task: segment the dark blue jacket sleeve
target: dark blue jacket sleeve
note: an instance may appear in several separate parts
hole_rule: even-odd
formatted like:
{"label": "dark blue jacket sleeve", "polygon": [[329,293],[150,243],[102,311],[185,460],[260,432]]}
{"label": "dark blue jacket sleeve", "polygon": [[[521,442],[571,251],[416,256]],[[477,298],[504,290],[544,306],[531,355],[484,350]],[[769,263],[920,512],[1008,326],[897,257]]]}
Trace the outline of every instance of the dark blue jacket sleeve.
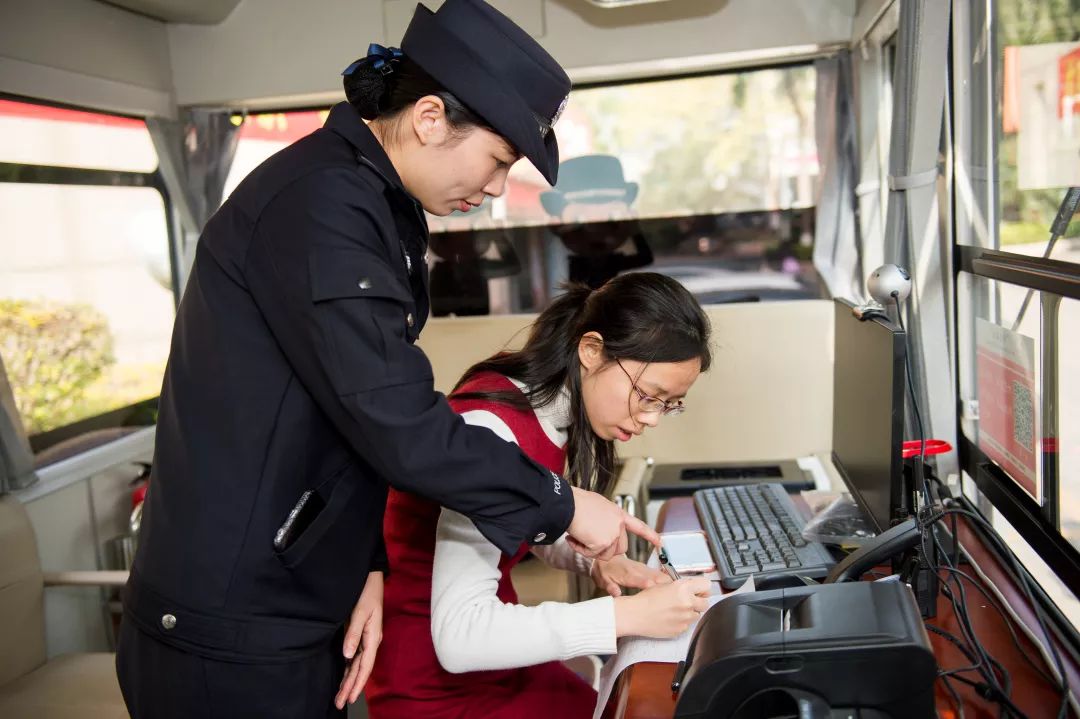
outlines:
{"label": "dark blue jacket sleeve", "polygon": [[391,248],[379,198],[355,170],[324,169],[290,185],[263,209],[247,252],[244,275],[251,294],[300,381],[363,460],[393,487],[421,495],[470,517],[484,535],[504,552],[513,553],[522,541],[548,544],[563,534],[574,514],[570,486],[485,428],[468,426],[449,406],[444,396],[434,391],[431,366],[423,352],[410,341],[410,328],[415,325],[413,299],[399,272],[392,270]]}

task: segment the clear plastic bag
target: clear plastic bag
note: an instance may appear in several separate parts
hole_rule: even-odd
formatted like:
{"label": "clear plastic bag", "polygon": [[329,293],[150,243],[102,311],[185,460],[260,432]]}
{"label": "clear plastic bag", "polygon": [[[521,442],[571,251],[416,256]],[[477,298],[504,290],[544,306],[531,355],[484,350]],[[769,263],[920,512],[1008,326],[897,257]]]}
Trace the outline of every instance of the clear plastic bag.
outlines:
{"label": "clear plastic bag", "polygon": [[849,547],[857,547],[876,537],[876,531],[865,517],[863,512],[850,495],[845,493],[841,495],[812,517],[804,527],[802,534],[806,540]]}

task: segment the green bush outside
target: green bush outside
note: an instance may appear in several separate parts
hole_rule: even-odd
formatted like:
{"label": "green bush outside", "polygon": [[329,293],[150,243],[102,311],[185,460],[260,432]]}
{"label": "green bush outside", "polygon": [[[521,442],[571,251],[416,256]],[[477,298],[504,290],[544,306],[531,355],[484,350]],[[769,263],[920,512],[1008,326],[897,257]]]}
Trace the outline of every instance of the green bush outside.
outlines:
{"label": "green bush outside", "polygon": [[[1040,242],[1045,243],[1049,241],[1050,236],[1048,224],[1033,222],[1019,221],[1015,222],[1003,221],[1000,226],[1000,241],[1002,246],[1018,244],[1027,244]],[[1080,237],[1080,220],[1074,220],[1069,224],[1063,238]]]}
{"label": "green bush outside", "polygon": [[115,361],[112,336],[105,316],[91,306],[22,300],[0,299],[0,351],[15,397],[16,406],[27,432],[32,435],[65,425],[91,414],[84,405],[87,388]]}

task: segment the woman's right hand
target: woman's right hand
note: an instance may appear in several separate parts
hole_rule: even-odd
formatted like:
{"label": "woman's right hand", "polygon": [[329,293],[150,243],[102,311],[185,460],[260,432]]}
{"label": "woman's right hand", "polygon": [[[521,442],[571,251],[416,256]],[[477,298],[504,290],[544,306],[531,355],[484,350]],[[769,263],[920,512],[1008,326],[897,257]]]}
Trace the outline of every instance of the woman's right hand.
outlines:
{"label": "woman's right hand", "polygon": [[693,577],[644,589],[633,596],[615,597],[616,631],[617,637],[633,635],[655,638],[671,638],[683,633],[708,607],[708,598],[710,591],[710,581],[702,577]]}

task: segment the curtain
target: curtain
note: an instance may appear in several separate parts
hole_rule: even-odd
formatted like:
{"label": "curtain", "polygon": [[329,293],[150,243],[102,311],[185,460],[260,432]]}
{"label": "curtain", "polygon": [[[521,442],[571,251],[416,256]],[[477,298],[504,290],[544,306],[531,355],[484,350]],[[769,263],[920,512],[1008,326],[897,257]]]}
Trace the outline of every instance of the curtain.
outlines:
{"label": "curtain", "polygon": [[852,90],[852,68],[850,52],[844,51],[834,56],[816,61],[817,85],[815,104],[815,129],[820,169],[818,179],[813,261],[831,294],[836,297],[855,298],[861,296],[862,276],[859,235],[855,212],[855,185],[857,174],[856,132]]}
{"label": "curtain", "polygon": [[24,488],[34,483],[38,479],[34,471],[33,453],[16,407],[13,393],[0,357],[0,494]]}
{"label": "curtain", "polygon": [[[884,261],[901,265],[911,271],[913,288],[905,308],[909,355],[917,402],[926,436],[955,442],[956,423],[953,366],[950,350],[951,236],[941,231],[938,205],[939,159],[944,115],[948,60],[950,3],[939,0],[907,0],[901,4],[897,46],[889,158],[888,195],[884,249]],[[956,469],[954,454],[937,466],[943,476]],[[913,428],[909,423],[909,436],[914,437]]]}
{"label": "curtain", "polygon": [[178,121],[151,117],[147,123],[159,160],[159,167],[178,216],[179,226],[173,251],[174,289],[179,296],[199,236],[205,224],[221,203],[225,183],[234,157],[239,136],[239,125],[232,122],[234,113],[224,110],[187,109],[181,112]]}

